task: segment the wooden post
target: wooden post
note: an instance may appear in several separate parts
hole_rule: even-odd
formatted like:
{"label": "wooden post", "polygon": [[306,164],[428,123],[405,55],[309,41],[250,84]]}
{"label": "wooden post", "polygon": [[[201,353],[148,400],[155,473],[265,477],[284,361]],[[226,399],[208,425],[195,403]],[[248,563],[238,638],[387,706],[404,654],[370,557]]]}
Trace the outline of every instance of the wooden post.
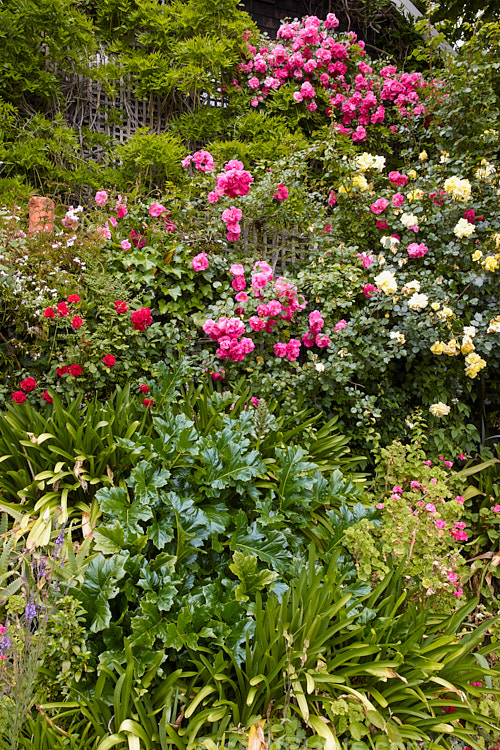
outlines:
{"label": "wooden post", "polygon": [[37,232],[47,232],[52,233],[54,230],[54,218],[55,208],[54,201],[48,198],[35,196],[29,199],[29,234],[31,235]]}

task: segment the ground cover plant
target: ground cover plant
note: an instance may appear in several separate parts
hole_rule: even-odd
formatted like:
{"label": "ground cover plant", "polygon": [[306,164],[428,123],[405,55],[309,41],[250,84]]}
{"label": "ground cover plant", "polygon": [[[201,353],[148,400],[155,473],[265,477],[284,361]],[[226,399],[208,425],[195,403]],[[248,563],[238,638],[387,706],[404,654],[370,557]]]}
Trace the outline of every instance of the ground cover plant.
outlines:
{"label": "ground cover plant", "polygon": [[[230,1],[222,7],[169,3],[155,18],[156,3],[132,3],[129,16],[115,2],[77,8],[66,55],[81,62],[79,46],[95,22],[142,92],[154,85],[172,99],[172,129],[162,136],[141,133],[117,149],[121,164],[75,175],[48,170],[22,185],[14,168],[7,188],[12,199],[0,213],[0,747],[149,749],[325,747],[329,750],[390,750],[408,748],[491,750],[499,740],[500,678],[498,673],[499,367],[500,180],[498,162],[498,24],[477,25],[454,59],[441,58],[432,39],[402,70],[385,58],[371,61],[356,34],[339,34],[335,15],[284,22],[276,41],[265,40]],[[28,235],[24,200],[34,186],[53,185],[54,175],[73,197],[58,205],[55,233]],[[12,156],[21,102],[11,89],[2,112]],[[41,99],[36,126],[69,138],[43,107],[40,78],[34,75],[30,104]],[[226,106],[208,112],[203,96],[222,94]],[[137,30],[137,47],[112,38],[119,22],[126,40]],[[45,79],[47,93],[57,97],[57,75]],[[189,128],[183,107],[188,99],[196,112]]]}

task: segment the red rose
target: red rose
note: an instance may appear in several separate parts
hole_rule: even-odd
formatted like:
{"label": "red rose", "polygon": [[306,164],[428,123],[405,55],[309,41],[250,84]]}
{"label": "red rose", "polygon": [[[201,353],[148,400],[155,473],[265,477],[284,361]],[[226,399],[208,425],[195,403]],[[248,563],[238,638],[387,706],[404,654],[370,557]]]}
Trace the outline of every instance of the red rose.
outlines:
{"label": "red rose", "polygon": [[69,303],[77,303],[81,301],[81,298],[76,294],[70,294],[67,299]]}
{"label": "red rose", "polygon": [[48,403],[53,403],[53,399],[50,395],[46,389],[42,396],[43,399]]}
{"label": "red rose", "polygon": [[55,312],[53,308],[51,307],[47,307],[44,311],[44,317],[48,318],[52,318],[51,319],[55,317]]}
{"label": "red rose", "polygon": [[36,387],[36,380],[32,377],[28,377],[20,383],[21,387],[23,390],[28,392],[34,390]]}
{"label": "red rose", "polygon": [[60,377],[68,373],[70,371],[69,370],[68,366],[64,365],[61,367],[56,369],[57,375]]}
{"label": "red rose", "polygon": [[125,302],[121,300],[118,300],[114,302],[115,308],[117,313],[120,314],[127,312],[129,308],[126,302]]}
{"label": "red rose", "polygon": [[13,400],[17,403],[22,403],[26,400],[26,396],[24,392],[22,391],[17,391],[12,394],[12,396]]}
{"label": "red rose", "polygon": [[65,301],[61,302],[57,305],[57,311],[59,316],[63,317],[68,315],[69,314],[69,310]]}
{"label": "red rose", "polygon": [[78,364],[73,364],[69,366],[69,372],[71,376],[76,377],[80,376],[82,373],[82,367]]}
{"label": "red rose", "polygon": [[116,364],[116,360],[114,356],[109,354],[104,356],[103,355],[103,360],[104,364],[108,367],[112,367]]}
{"label": "red rose", "polygon": [[143,406],[147,407],[150,412],[152,406],[154,402],[154,400],[152,399],[145,398],[142,403]]}
{"label": "red rose", "polygon": [[150,388],[149,387],[147,384],[140,384],[139,387],[140,391],[145,394],[149,393]]}
{"label": "red rose", "polygon": [[83,319],[82,318],[78,316],[74,316],[72,320],[72,326],[74,329],[78,329],[83,323]]}
{"label": "red rose", "polygon": [[144,331],[146,327],[152,324],[152,320],[151,311],[149,308],[141,308],[141,309],[132,313],[131,317],[131,321],[135,330]]}

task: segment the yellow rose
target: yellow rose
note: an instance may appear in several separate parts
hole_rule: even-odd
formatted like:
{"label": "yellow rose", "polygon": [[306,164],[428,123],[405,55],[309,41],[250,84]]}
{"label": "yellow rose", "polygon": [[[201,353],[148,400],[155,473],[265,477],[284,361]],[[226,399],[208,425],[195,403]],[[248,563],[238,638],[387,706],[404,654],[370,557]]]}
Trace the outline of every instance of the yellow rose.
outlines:
{"label": "yellow rose", "polygon": [[352,185],[359,188],[362,192],[368,190],[369,186],[368,182],[364,174],[358,174],[353,175],[352,181]]}
{"label": "yellow rose", "polygon": [[461,351],[462,355],[467,355],[475,351],[475,349],[474,345],[470,339],[466,341],[465,338],[463,344],[462,342]]}
{"label": "yellow rose", "polygon": [[472,260],[476,262],[480,260],[482,258],[483,254],[481,250],[477,250],[473,253],[472,257]]}
{"label": "yellow rose", "polygon": [[440,307],[440,303],[436,302],[433,302],[431,305],[432,310],[434,311],[438,311]]}
{"label": "yellow rose", "polygon": [[493,256],[487,256],[484,260],[483,264],[482,264],[485,269],[489,271],[493,272],[498,268],[499,264],[495,257]]}
{"label": "yellow rose", "polygon": [[449,356],[454,356],[458,354],[460,350],[457,343],[456,339],[452,339],[448,342],[449,343],[444,345],[443,349],[443,353]]}
{"label": "yellow rose", "polygon": [[413,179],[417,177],[417,172],[413,169],[408,171],[408,177],[413,178]]}
{"label": "yellow rose", "polygon": [[426,151],[424,149],[419,155],[419,159],[422,161],[426,160],[428,157],[428,155]]}
{"label": "yellow rose", "polygon": [[443,342],[437,341],[429,348],[431,352],[437,355],[441,355],[443,353],[445,345]]}

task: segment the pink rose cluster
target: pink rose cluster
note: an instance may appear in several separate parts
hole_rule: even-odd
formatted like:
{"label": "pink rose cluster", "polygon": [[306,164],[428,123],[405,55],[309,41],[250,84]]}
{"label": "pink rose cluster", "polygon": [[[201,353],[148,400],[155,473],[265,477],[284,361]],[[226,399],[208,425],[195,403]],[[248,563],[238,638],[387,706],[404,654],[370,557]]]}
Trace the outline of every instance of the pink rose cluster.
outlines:
{"label": "pink rose cluster", "polygon": [[214,203],[218,201],[220,197],[225,195],[231,198],[235,198],[247,195],[250,189],[250,186],[254,179],[250,173],[244,169],[244,165],[241,161],[233,159],[227,162],[224,166],[224,171],[220,173],[216,176],[216,189],[208,194],[208,198],[209,202]]}
{"label": "pink rose cluster", "polygon": [[292,338],[286,343],[279,342],[274,345],[274,352],[277,357],[281,358],[285,358],[289,361],[294,361],[298,359],[300,352],[301,342],[296,339]]}
{"label": "pink rose cluster", "polygon": [[191,265],[195,272],[199,272],[207,269],[209,265],[208,257],[205,252],[202,252],[197,255],[191,260]]}
{"label": "pink rose cluster", "polygon": [[208,319],[203,326],[203,330],[209,335],[210,339],[217,342],[220,347],[216,350],[216,354],[221,360],[229,359],[235,362],[242,361],[255,347],[253,340],[251,338],[243,336],[245,332],[245,326],[241,319],[237,317],[232,318],[222,317],[216,322],[212,319]]}
{"label": "pink rose cluster", "polygon": [[321,331],[324,326],[324,321],[319,310],[313,310],[309,316],[309,331],[302,336],[302,342],[305,347],[309,348],[315,345],[321,348],[328,348],[331,343],[330,338],[326,335],[321,333]]}
{"label": "pink rose cluster", "polygon": [[381,214],[389,206],[389,201],[384,198],[380,198],[371,204],[370,208],[371,212],[377,215]]}
{"label": "pink rose cluster", "polygon": [[420,258],[426,255],[428,251],[428,247],[423,243],[411,243],[407,248],[408,256],[411,258]]}
{"label": "pink rose cluster", "polygon": [[[255,108],[272,93],[288,82],[293,82],[295,89],[292,96],[295,102],[304,104],[313,113],[318,107],[318,94],[321,90],[327,94],[330,107],[327,112],[338,109],[342,117],[342,122],[337,129],[351,137],[354,142],[366,140],[366,126],[384,121],[386,112],[385,102],[393,104],[402,116],[423,114],[425,110],[419,99],[419,90],[426,85],[420,73],[398,75],[394,66],[387,66],[376,76],[369,64],[360,59],[365,55],[364,42],[358,40],[355,32],[350,32],[340,40],[331,34],[340,24],[334,13],[329,13],[324,23],[317,16],[308,16],[301,21],[283,24],[278,32],[277,40],[259,49],[247,42],[247,60],[239,65],[240,72],[247,75],[247,84],[253,95],[251,103]],[[346,73],[354,64],[358,69],[351,84],[346,81]]]}
{"label": "pink rose cluster", "polygon": [[181,163],[183,168],[187,168],[192,163],[196,169],[204,173],[211,172],[215,169],[213,157],[207,150],[200,150],[191,155],[186,156]]}
{"label": "pink rose cluster", "polygon": [[226,225],[226,236],[228,241],[235,241],[239,240],[241,232],[241,227],[239,223],[242,217],[242,211],[233,206],[231,208],[225,209],[222,213],[222,220]]}

